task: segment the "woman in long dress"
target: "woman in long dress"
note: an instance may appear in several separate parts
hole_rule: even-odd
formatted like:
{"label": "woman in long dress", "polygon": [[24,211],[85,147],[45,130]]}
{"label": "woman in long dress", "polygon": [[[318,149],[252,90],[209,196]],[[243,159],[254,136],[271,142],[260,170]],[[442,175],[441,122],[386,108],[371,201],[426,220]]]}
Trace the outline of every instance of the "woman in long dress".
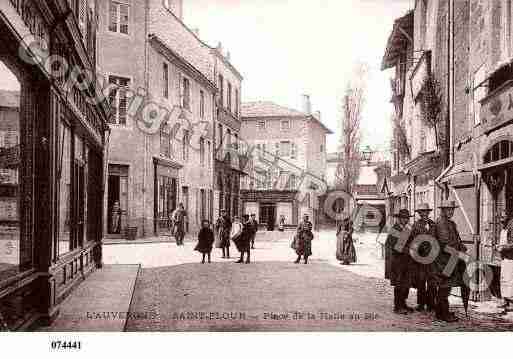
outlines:
{"label": "woman in long dress", "polygon": [[205,262],[205,257],[208,256],[208,263],[211,263],[211,254],[213,246],[214,240],[214,234],[210,226],[210,222],[206,219],[202,221],[202,227],[198,235],[198,242],[194,250],[202,253],[202,264],[206,263]]}
{"label": "woman in long dress", "polygon": [[352,223],[349,219],[345,219],[340,225],[337,234],[337,249],[336,254],[337,260],[341,261],[343,265],[347,265],[351,263],[355,263],[357,259],[356,252],[352,236],[353,232],[353,228]]}
{"label": "woman in long dress", "polygon": [[313,235],[312,231],[313,225],[309,220],[309,216],[305,214],[302,221],[298,226],[296,235],[294,239],[294,248],[298,257],[294,263],[298,264],[303,256],[304,260],[304,264],[308,264],[308,257],[312,255],[311,243],[313,239]]}

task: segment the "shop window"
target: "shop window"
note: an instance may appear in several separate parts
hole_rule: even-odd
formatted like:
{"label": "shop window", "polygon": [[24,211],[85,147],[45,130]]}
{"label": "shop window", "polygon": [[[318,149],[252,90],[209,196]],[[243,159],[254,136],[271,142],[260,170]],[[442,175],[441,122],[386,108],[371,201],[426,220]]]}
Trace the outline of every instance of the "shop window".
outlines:
{"label": "shop window", "polygon": [[484,157],[484,164],[498,161],[513,157],[513,142],[511,141],[504,140],[499,142],[492,146],[492,148],[488,150]]}
{"label": "shop window", "polygon": [[71,151],[71,129],[61,121],[59,135],[60,143],[60,150],[57,175],[58,175],[59,191],[59,211],[58,220],[59,226],[57,250],[57,255],[62,255],[69,252],[72,248],[71,241],[72,216],[71,201],[72,192],[71,175],[71,160],[72,156]]}
{"label": "shop window", "polygon": [[31,264],[32,260],[31,247],[30,243],[23,243],[22,239],[32,240],[28,235],[22,236],[22,211],[24,207],[21,203],[23,196],[22,178],[21,174],[23,157],[21,151],[20,90],[20,85],[17,79],[0,60],[0,71],[1,85],[7,85],[0,88],[0,282],[19,273],[23,269]]}

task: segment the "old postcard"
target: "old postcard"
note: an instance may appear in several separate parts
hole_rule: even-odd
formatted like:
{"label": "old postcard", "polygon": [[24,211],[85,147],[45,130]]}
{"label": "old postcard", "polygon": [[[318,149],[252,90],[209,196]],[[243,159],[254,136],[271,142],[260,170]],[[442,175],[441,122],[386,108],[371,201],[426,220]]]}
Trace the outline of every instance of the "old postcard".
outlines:
{"label": "old postcard", "polygon": [[0,332],[0,342],[16,332],[68,333],[73,336],[51,336],[50,351],[81,351],[80,333],[165,332],[506,332],[513,331],[513,6],[509,0],[0,0]]}

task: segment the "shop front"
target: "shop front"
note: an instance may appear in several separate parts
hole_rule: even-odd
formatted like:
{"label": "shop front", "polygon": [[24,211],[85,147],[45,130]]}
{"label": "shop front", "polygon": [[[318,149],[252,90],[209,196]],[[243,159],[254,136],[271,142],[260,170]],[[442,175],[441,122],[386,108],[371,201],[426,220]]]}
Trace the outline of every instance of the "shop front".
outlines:
{"label": "shop front", "polygon": [[[172,213],[178,207],[179,170],[183,166],[167,159],[153,158],[154,170],[154,232],[156,236],[163,235],[171,235],[172,225]],[[184,203],[188,204],[188,194],[184,193]]]}
{"label": "shop front", "polygon": [[65,30],[70,24],[57,20],[65,15],[52,11],[60,6],[49,8],[52,2],[11,1],[0,2],[0,77],[11,84],[9,89],[0,90],[0,328],[8,330],[20,330],[51,321],[59,313],[59,304],[85,276],[101,265],[102,211],[105,125],[108,111],[105,103],[97,105],[87,100],[97,96],[93,89],[79,90],[77,86],[64,87],[64,80],[52,78],[42,64],[30,64],[18,55],[28,45],[24,39],[36,33],[44,39],[50,53],[59,56],[70,64],[83,64],[84,58],[77,51],[80,38],[74,38]]}

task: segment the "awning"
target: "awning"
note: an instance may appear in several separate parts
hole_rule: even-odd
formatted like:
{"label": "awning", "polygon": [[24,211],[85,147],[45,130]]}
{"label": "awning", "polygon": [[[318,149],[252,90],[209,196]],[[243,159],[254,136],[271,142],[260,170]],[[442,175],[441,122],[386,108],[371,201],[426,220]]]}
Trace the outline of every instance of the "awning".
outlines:
{"label": "awning", "polygon": [[444,176],[440,181],[442,183],[446,183],[453,187],[459,187],[470,186],[474,185],[475,180],[474,175],[472,168],[472,164],[467,161],[453,166],[453,168],[447,173]]}
{"label": "awning", "polygon": [[405,53],[409,42],[413,42],[413,32],[414,22],[413,11],[409,11],[406,15],[395,20],[392,31],[388,39],[387,44],[382,62],[381,70],[383,70],[396,66],[398,58],[404,53]]}

